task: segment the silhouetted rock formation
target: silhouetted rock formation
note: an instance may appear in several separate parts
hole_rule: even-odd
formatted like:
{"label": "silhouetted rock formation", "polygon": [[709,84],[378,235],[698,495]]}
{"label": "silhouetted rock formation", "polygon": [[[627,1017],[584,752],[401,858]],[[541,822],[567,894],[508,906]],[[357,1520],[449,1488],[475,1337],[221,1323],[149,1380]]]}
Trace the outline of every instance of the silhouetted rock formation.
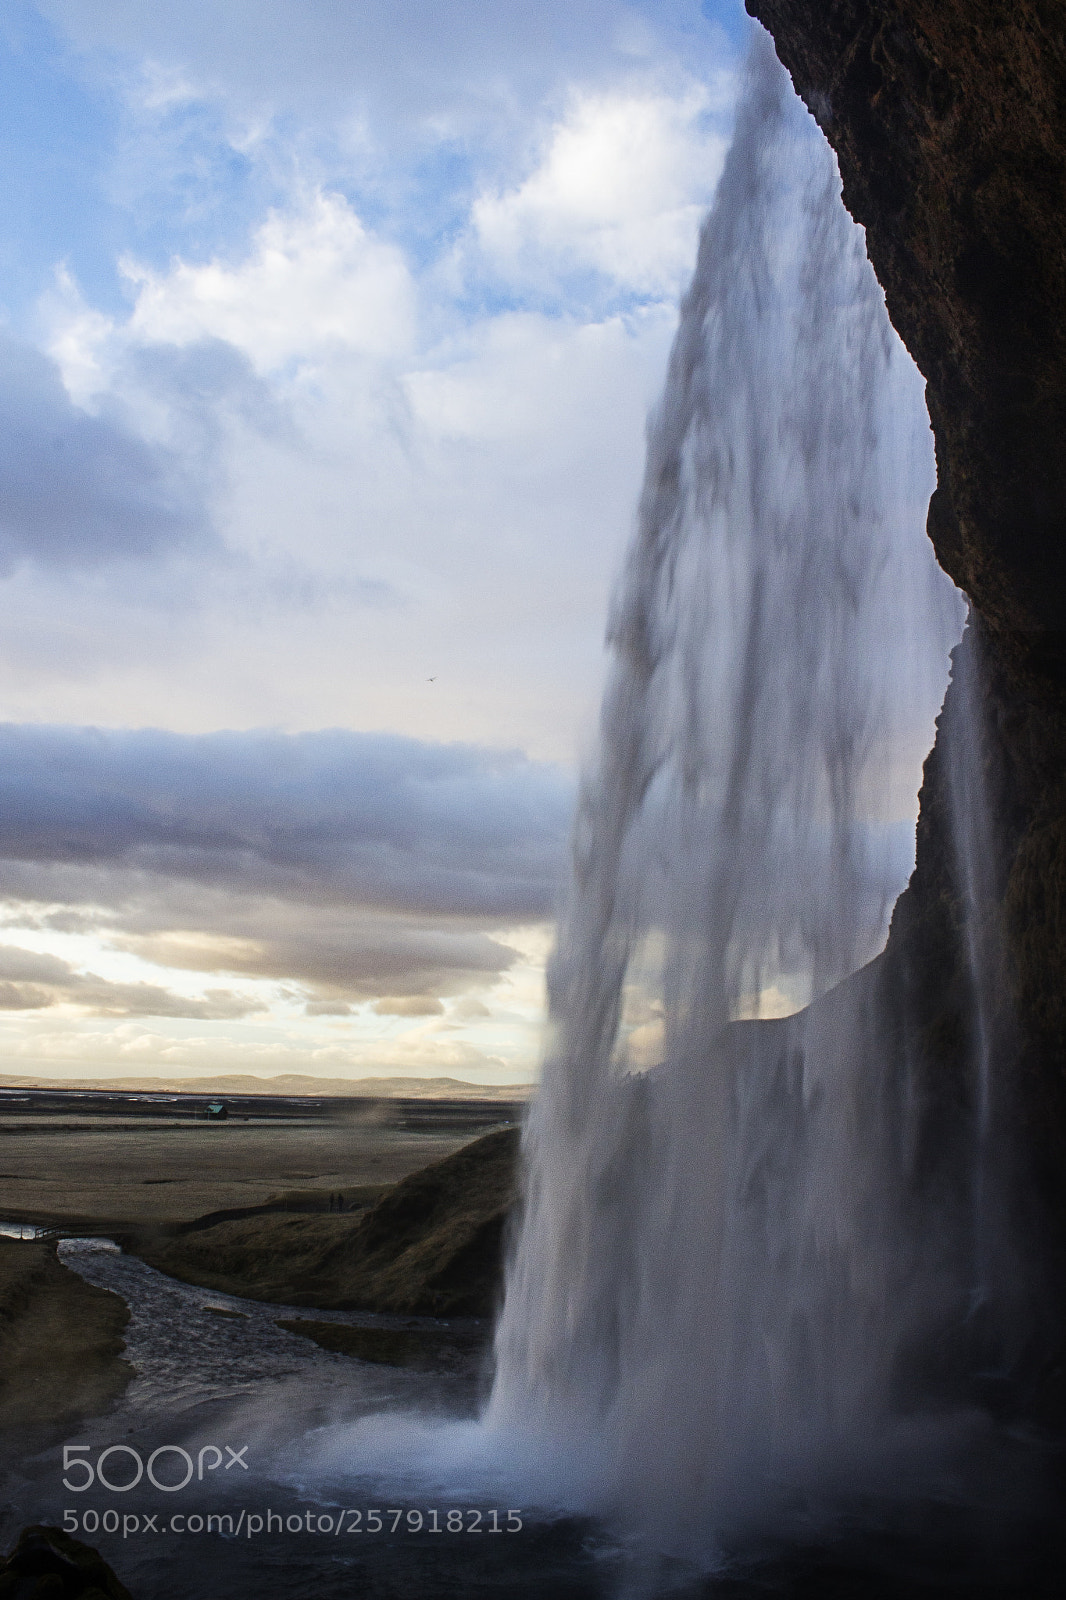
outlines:
{"label": "silhouetted rock formation", "polygon": [[[927,524],[940,562],[973,601],[975,625],[961,651],[980,650],[984,687],[981,761],[991,798],[997,853],[986,876],[979,933],[1000,941],[999,979],[988,1024],[1002,1150],[999,1177],[1013,1197],[1015,1239],[1036,1240],[1036,1277],[1018,1289],[1032,1337],[1028,1358],[1044,1404],[1052,1386],[1066,1285],[1066,447],[1066,38],[1062,7],[1047,0],[746,0],[748,10],[767,26],[793,81],[838,153],[847,208],[866,227],[868,249],[895,325],[924,375],[937,448],[938,482]],[[975,1109],[966,1063],[973,1046],[972,1004],[964,972],[962,896],[954,867],[944,747],[954,688],[923,778],[916,873],[898,906],[879,976],[905,1001],[924,1080],[927,1167],[942,1166]]]}
{"label": "silhouetted rock formation", "polygon": [[28,1527],[23,1530],[13,1551],[0,1566],[0,1600],[133,1600],[129,1593],[97,1551],[56,1528],[41,1525]]}

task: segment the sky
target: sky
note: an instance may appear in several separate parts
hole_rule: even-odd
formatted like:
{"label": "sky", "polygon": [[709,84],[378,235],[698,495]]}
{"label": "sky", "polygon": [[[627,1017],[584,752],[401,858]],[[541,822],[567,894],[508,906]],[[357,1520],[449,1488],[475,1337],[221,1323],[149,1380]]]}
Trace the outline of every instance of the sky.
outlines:
{"label": "sky", "polygon": [[333,1077],[448,1075],[484,1084],[530,1082],[537,1070],[546,955],[562,884],[576,772],[594,737],[608,599],[633,527],[647,414],[660,388],[699,229],[721,169],[749,25],[739,0],[542,0],[36,0],[0,0],[0,1072],[60,1077],[302,1072]]}

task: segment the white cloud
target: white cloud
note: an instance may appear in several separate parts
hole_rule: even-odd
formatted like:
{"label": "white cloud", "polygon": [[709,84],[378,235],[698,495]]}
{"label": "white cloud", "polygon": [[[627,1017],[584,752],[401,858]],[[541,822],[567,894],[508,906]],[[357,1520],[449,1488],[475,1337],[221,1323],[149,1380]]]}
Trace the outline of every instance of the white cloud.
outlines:
{"label": "white cloud", "polygon": [[243,352],[261,374],[340,346],[372,357],[398,359],[410,348],[413,339],[414,299],[411,279],[401,251],[371,235],[345,200],[337,194],[313,192],[291,212],[272,211],[255,233],[248,258],[234,266],[216,259],[199,266],[177,259],[166,273],[155,273],[130,259],[123,261],[124,274],[137,291],[135,307],[125,335],[135,341],[184,345],[208,338],[222,339]]}
{"label": "white cloud", "polygon": [[53,285],[40,297],[39,310],[47,331],[47,347],[61,374],[64,386],[73,402],[83,407],[90,403],[93,396],[105,388],[114,375],[106,366],[116,330],[114,320],[86,303],[79,286],[64,263],[56,268]]}
{"label": "white cloud", "polygon": [[[62,355],[104,387],[81,397],[94,407],[111,407],[161,445],[196,459],[225,556],[190,573],[179,595],[145,575],[134,584],[83,595],[27,588],[0,623],[1,713],[8,719],[161,725],[193,731],[228,726],[403,728],[418,737],[512,744],[568,762],[593,715],[600,678],[606,594],[630,528],[642,465],[644,418],[658,388],[676,315],[672,305],[657,302],[596,320],[513,311],[453,322],[434,345],[375,361],[337,344],[308,352],[310,382],[286,369],[258,378],[230,343],[204,341],[178,350],[119,324],[87,356],[64,306]],[[99,324],[77,323],[95,341]],[[436,285],[417,284],[424,303]]]}
{"label": "white cloud", "polygon": [[[676,316],[675,290],[690,268],[698,214],[716,179],[719,144],[705,122],[711,98],[661,59],[623,67],[628,87],[575,89],[541,143],[542,159],[525,181],[477,202],[460,181],[462,260],[441,234],[421,254],[385,239],[380,205],[374,226],[339,192],[336,166],[312,189],[298,180],[248,235],[205,262],[183,247],[166,267],[130,266],[133,310],[126,319],[83,302],[69,276],[41,309],[70,394],[87,409],[111,413],[193,466],[220,542],[211,560],[185,574],[179,594],[145,577],[120,590],[25,592],[0,627],[0,714],[13,719],[161,725],[192,731],[228,726],[400,728],[419,737],[511,744],[568,762],[593,719],[601,674],[606,597],[629,531],[642,468],[644,417],[658,390]],[[575,267],[607,274],[593,295],[569,299],[563,279]],[[554,315],[520,286],[523,272],[556,286]],[[500,309],[498,271],[517,275]],[[373,158],[386,166],[391,154],[379,141]]]}
{"label": "white cloud", "polygon": [[663,315],[656,306],[644,314],[628,317],[617,315],[586,322],[520,311],[503,313],[479,324],[455,341],[431,364],[405,374],[404,383],[414,417],[434,441],[470,441],[499,450],[501,464],[513,451],[526,457],[526,471],[556,464],[565,453],[576,466],[579,457],[593,474],[613,420],[624,415],[638,440],[647,398],[637,377],[640,363],[662,360],[675,319],[672,309]]}
{"label": "white cloud", "polygon": [[370,106],[376,119],[401,125],[408,136],[441,121],[465,133],[491,119],[524,112],[561,78],[583,78],[614,69],[628,57],[681,53],[698,60],[723,47],[722,35],[699,0],[539,0],[535,6],[524,0],[382,0],[225,0],[168,0],[167,4],[146,5],[143,0],[36,0],[39,7],[99,69],[125,59],[147,68],[148,92],[174,93],[193,83],[200,95],[224,98],[244,111],[299,111],[322,118],[359,106]]}
{"label": "white cloud", "polygon": [[641,89],[575,93],[568,115],[553,128],[537,168],[516,188],[478,198],[471,219],[480,246],[495,268],[509,278],[545,281],[568,269],[590,268],[634,292],[659,295],[674,293],[691,271],[699,222],[714,190],[724,155],[722,135],[703,126],[710,97],[705,86],[693,85],[678,94]]}

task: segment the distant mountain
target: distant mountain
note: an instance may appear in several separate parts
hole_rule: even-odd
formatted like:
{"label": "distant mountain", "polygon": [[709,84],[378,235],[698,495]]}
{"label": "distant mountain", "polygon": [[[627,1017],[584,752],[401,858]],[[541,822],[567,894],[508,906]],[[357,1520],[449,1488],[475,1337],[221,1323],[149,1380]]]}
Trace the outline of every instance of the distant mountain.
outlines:
{"label": "distant mountain", "polygon": [[357,1079],[321,1078],[299,1074],[273,1076],[231,1075],[167,1078],[147,1076],[82,1079],[0,1074],[0,1089],[33,1088],[135,1092],[185,1093],[213,1096],[261,1094],[324,1097],[358,1097],[519,1101],[529,1098],[532,1085],[484,1085],[446,1077],[429,1078],[375,1077]]}

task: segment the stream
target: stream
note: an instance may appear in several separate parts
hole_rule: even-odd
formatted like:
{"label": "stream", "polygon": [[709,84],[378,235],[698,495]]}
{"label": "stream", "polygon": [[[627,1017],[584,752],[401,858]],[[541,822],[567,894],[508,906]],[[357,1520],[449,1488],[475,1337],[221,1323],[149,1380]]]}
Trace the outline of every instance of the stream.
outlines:
{"label": "stream", "polygon": [[[67,1239],[59,1243],[60,1258],[88,1281],[121,1296],[130,1309],[125,1355],[136,1373],[111,1413],[71,1429],[67,1439],[7,1468],[0,1499],[4,1548],[30,1522],[57,1524],[101,1551],[137,1600],[249,1600],[274,1593],[293,1598],[507,1595],[525,1600],[549,1594],[575,1600],[601,1595],[618,1550],[584,1523],[544,1507],[531,1515],[509,1488],[506,1502],[495,1495],[491,1465],[469,1473],[446,1441],[471,1437],[487,1379],[484,1323],[332,1312],[247,1301],[172,1280],[103,1239]],[[332,1352],[277,1324],[284,1319],[413,1336],[459,1341],[466,1357],[412,1370]]]}

